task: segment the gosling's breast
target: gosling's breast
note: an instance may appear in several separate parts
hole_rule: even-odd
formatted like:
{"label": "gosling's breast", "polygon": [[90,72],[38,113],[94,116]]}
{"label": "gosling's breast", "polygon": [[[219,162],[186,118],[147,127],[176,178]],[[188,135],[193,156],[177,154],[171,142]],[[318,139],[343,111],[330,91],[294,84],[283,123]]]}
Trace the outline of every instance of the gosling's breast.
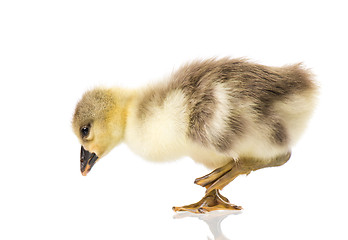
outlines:
{"label": "gosling's breast", "polygon": [[[185,94],[179,90],[174,90],[169,92],[163,93],[164,95],[151,98],[147,94],[151,95],[151,92],[145,92],[134,105],[129,114],[126,130],[125,139],[126,142],[133,151],[145,158],[152,161],[164,161],[173,160],[186,154],[187,142],[188,117],[187,102]],[[154,90],[152,94],[160,94]]]}

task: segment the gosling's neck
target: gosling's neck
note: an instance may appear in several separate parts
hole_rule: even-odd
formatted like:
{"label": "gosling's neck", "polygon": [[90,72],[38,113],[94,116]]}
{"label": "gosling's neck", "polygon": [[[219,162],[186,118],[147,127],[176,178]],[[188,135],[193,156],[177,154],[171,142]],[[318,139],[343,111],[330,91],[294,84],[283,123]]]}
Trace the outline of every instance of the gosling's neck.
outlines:
{"label": "gosling's neck", "polygon": [[109,89],[112,93],[114,100],[115,105],[111,116],[109,116],[110,120],[109,122],[113,125],[111,132],[111,137],[114,147],[121,142],[123,142],[125,137],[125,133],[127,128],[128,117],[132,108],[132,104],[136,97],[136,91],[128,89],[114,87]]}

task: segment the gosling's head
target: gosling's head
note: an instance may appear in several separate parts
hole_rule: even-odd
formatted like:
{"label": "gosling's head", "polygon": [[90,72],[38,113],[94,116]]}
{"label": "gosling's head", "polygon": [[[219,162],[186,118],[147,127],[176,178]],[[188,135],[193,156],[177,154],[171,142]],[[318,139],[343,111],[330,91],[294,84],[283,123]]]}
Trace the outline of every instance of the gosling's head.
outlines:
{"label": "gosling's head", "polygon": [[126,120],[126,110],[122,93],[117,95],[117,91],[111,89],[101,88],[96,88],[96,89],[86,92],[78,103],[76,107],[72,122],[73,130],[81,144],[80,167],[82,175],[86,176],[96,162],[97,161],[104,156],[123,139]]}

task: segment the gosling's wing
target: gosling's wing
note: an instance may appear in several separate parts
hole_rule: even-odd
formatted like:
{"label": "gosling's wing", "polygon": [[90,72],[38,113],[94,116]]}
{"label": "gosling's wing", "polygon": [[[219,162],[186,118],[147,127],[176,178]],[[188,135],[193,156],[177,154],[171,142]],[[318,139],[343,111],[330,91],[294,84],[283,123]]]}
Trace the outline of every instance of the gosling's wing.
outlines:
{"label": "gosling's wing", "polygon": [[[316,91],[316,86],[311,78],[311,74],[299,64],[285,67],[269,67],[248,62],[242,59],[225,59],[217,60],[213,59],[195,62],[184,66],[173,75],[172,80],[165,91],[173,89],[181,89],[188,99],[189,118],[188,137],[206,146],[210,146],[222,153],[235,149],[235,144],[253,135],[258,135],[262,139],[274,145],[284,146],[290,143],[288,126],[282,114],[276,111],[276,107],[279,102],[284,102],[286,107],[288,100],[303,95],[306,101],[314,98]],[[296,112],[296,108],[291,108],[294,114],[302,114]],[[306,112],[312,111],[310,105]]]}

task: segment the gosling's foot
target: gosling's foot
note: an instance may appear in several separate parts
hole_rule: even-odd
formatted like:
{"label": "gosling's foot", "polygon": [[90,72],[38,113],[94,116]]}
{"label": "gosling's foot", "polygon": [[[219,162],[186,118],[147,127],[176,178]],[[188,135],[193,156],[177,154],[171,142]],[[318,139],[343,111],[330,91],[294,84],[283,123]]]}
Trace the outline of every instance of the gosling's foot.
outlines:
{"label": "gosling's foot", "polygon": [[242,210],[242,207],[230,203],[227,198],[223,197],[219,192],[219,190],[215,189],[208,193],[198,202],[193,204],[187,205],[180,207],[173,207],[174,212],[181,211],[188,211],[194,213],[204,213],[217,210]]}

